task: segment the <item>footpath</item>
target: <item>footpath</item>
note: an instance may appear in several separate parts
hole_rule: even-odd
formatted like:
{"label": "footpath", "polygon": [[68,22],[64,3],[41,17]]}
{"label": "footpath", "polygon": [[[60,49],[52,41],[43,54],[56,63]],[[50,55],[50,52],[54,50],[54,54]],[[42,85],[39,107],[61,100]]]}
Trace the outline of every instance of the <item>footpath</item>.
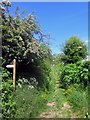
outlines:
{"label": "footpath", "polygon": [[52,95],[52,98],[50,95],[51,98],[50,99],[46,105],[47,106],[44,112],[41,113],[39,117],[42,118],[72,118],[70,119],[76,118],[76,117],[72,111],[71,107],[67,101],[66,101],[64,97],[63,99],[62,91],[63,90],[59,88],[59,82],[58,77],[55,81],[54,91]]}

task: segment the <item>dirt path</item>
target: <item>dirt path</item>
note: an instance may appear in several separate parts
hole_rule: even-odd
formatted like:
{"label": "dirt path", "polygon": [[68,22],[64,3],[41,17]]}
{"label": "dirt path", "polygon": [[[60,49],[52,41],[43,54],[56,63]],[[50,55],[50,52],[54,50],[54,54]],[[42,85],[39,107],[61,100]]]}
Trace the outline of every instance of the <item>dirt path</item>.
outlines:
{"label": "dirt path", "polygon": [[46,103],[46,108],[39,116],[39,118],[69,118],[73,119],[71,118],[76,118],[76,115],[72,112],[72,108],[67,101],[66,97],[64,93],[63,89],[59,88],[59,76],[57,71],[59,71],[58,67],[54,66],[53,68],[52,66],[52,76],[53,80],[52,80],[54,84],[53,91],[50,95],[49,98],[47,105]]}
{"label": "dirt path", "polygon": [[41,113],[40,117],[45,118],[56,118],[58,115],[58,110],[56,106],[56,103],[53,98],[55,98],[55,97],[57,93],[57,89],[58,85],[55,85],[55,91],[52,98],[52,101],[49,101],[47,104],[47,110],[44,111],[46,112]]}
{"label": "dirt path", "polygon": [[55,85],[55,90],[53,94],[52,100],[48,102],[46,106],[47,106],[47,109],[43,112],[40,114],[40,118],[76,118],[76,117],[72,112],[71,107],[67,101],[66,101],[62,104],[61,108],[58,108],[57,103],[55,98],[59,95],[57,94],[60,93],[59,85],[59,81],[57,79]]}

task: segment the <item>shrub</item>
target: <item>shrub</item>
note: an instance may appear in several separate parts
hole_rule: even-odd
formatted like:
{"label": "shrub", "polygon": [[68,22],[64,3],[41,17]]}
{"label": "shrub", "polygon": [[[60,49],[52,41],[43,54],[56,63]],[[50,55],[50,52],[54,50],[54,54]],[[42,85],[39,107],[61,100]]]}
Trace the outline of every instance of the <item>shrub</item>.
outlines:
{"label": "shrub", "polygon": [[12,81],[10,77],[10,73],[4,69],[2,67],[2,82],[0,86],[1,97],[1,101],[0,102],[1,108],[2,110],[0,114],[1,114],[2,118],[6,119],[4,118],[10,118],[14,117],[15,113],[15,103],[13,99],[14,95],[13,90]]}
{"label": "shrub", "polygon": [[86,59],[87,51],[87,46],[83,43],[85,42],[83,42],[76,36],[72,36],[70,39],[66,40],[63,50],[63,53],[61,58],[62,62],[66,63],[64,64],[72,63],[76,63],[76,62],[84,59],[85,57]]}
{"label": "shrub", "polygon": [[85,88],[90,82],[90,61],[86,61],[82,62],[78,61],[80,62],[77,62],[76,66],[77,65],[78,72],[77,70],[79,78],[80,79],[79,83],[82,83]]}
{"label": "shrub", "polygon": [[78,79],[77,74],[77,69],[76,64],[69,64],[65,66],[64,67],[62,71],[62,73],[60,77],[61,79],[60,78],[60,83],[62,86],[62,87],[66,88],[71,84],[75,83],[77,80]]}
{"label": "shrub", "polygon": [[79,62],[78,62],[75,64],[71,64],[65,65],[63,69],[62,68],[62,73],[60,77],[60,85],[61,83],[62,87],[67,88],[72,84],[73,84],[77,83],[83,85],[81,86],[86,87],[90,81],[89,82],[90,74],[89,76],[90,62],[88,61],[83,61],[85,62],[81,61]]}
{"label": "shrub", "polygon": [[32,85],[37,87],[39,89],[48,90],[49,88],[49,76],[51,69],[50,62],[51,61],[47,58],[43,59],[39,59],[35,60],[31,63],[26,65],[23,64],[20,66],[17,67],[21,69],[17,69],[17,79],[21,79],[22,82],[23,80],[23,78],[28,80],[28,83],[32,84]]}

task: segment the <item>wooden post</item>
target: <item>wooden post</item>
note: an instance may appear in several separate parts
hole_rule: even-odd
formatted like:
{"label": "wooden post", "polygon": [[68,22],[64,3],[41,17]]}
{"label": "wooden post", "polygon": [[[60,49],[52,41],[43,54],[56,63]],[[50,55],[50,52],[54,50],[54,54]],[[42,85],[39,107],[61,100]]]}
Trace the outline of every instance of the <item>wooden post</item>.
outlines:
{"label": "wooden post", "polygon": [[13,63],[14,67],[13,68],[13,85],[15,91],[16,88],[16,60],[14,58]]}
{"label": "wooden post", "polygon": [[16,59],[14,59],[11,63],[10,65],[6,65],[7,68],[13,68],[13,86],[15,91],[16,87]]}

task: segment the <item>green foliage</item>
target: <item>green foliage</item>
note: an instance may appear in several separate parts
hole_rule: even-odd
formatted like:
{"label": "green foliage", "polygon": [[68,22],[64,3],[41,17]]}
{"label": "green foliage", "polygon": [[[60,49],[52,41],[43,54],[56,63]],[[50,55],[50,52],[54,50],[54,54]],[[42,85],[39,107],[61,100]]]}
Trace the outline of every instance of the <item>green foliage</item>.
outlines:
{"label": "green foliage", "polygon": [[[9,14],[8,7],[8,5],[6,10],[2,11],[2,25],[4,25],[0,27],[2,27],[2,55],[3,59],[2,64],[4,66],[9,63],[15,58],[16,58],[18,64],[22,63],[21,62],[29,63],[33,60],[31,59],[36,59],[42,57],[42,56],[47,54],[46,51],[41,48],[41,43],[43,40],[43,35],[40,29],[40,27],[36,21],[36,20],[33,14],[29,14],[26,18],[24,18],[21,16],[23,15],[18,13],[19,8],[17,7],[15,12],[16,16],[14,18],[13,16]],[[47,47],[46,48],[48,51]],[[6,6],[5,7],[6,9]]]}
{"label": "green foliage", "polygon": [[[81,71],[80,76],[81,76],[81,79],[84,79],[85,78],[86,80],[88,80],[87,84],[90,84],[90,61],[85,61],[81,63],[81,62],[77,62],[77,66],[81,66],[82,69],[78,71]],[[87,73],[88,73],[88,76]],[[83,70],[82,70],[83,69]]]}
{"label": "green foliage", "polygon": [[[29,80],[25,78],[19,78],[17,82],[18,87],[23,88],[24,85],[27,85],[28,87],[31,87],[34,88],[35,87],[35,89],[38,83],[37,83],[36,79],[34,77],[29,79]],[[29,81],[30,80],[30,81]]]}
{"label": "green foliage", "polygon": [[4,69],[2,67],[2,82],[0,87],[1,95],[1,101],[0,102],[2,111],[1,112],[3,113],[0,113],[1,115],[4,119],[7,118],[13,118],[15,114],[15,108],[16,110],[15,105],[15,103],[13,99],[14,97],[13,88],[12,81],[10,75],[10,73]]}
{"label": "green foliage", "polygon": [[51,70],[49,74],[49,79],[50,77],[49,84],[49,88],[50,92],[52,92],[53,93],[55,89],[56,80],[57,81],[59,81],[61,72],[62,72],[63,65],[59,62],[59,60],[58,56],[54,56],[54,54],[52,58],[53,60],[51,63]]}
{"label": "green foliage", "polygon": [[75,36],[72,37],[68,40],[66,42],[63,49],[63,53],[61,59],[65,64],[72,63],[76,63],[76,62],[81,60],[85,58],[87,54],[87,48],[85,44],[78,38]]}
{"label": "green foliage", "polygon": [[27,118],[34,117],[34,118],[40,114],[45,108],[45,107],[47,100],[47,96],[46,92],[40,90],[39,92],[36,88],[32,87],[32,85],[30,85],[22,84],[24,85],[20,84],[24,87],[20,87],[18,84],[16,91],[15,92],[15,98],[14,98],[16,102],[16,109],[17,107],[15,118]]}
{"label": "green foliage", "polygon": [[88,102],[87,93],[85,89],[79,88],[81,87],[77,84],[74,85],[69,87],[69,89],[67,91],[67,99],[72,107],[73,110],[75,110],[73,111],[77,113],[77,116],[82,116],[83,118],[88,111]]}
{"label": "green foliage", "polygon": [[[17,18],[15,19],[11,16],[10,15],[7,21],[7,18],[1,18],[3,19],[2,22],[3,25],[2,30],[2,36],[3,34],[2,38],[3,44],[2,42],[3,47],[2,48],[3,64],[10,63],[15,57],[17,60],[17,62],[21,62],[23,60],[28,60],[28,61],[30,60],[30,56],[36,57],[39,52],[38,53],[39,49],[38,51],[39,47],[39,44],[34,37],[35,32],[37,31],[36,27],[36,23],[35,23],[32,15],[29,15],[27,19],[22,20],[22,17],[20,21],[20,18]],[[6,17],[5,14],[4,17]]]}
{"label": "green foliage", "polygon": [[28,82],[37,87],[39,88],[37,89],[41,88],[45,90],[46,88],[48,91],[49,87],[49,79],[50,81],[49,76],[51,69],[50,59],[48,58],[44,59],[41,59],[35,60],[29,64],[27,65],[21,64],[19,68],[22,68],[18,70],[20,71],[17,73],[18,77],[18,78],[23,79],[24,78],[28,80]]}
{"label": "green foliage", "polygon": [[19,9],[17,6],[15,13],[16,16],[14,18],[13,16],[9,14],[8,7],[9,6],[5,6],[6,10],[2,11],[2,25],[3,23],[2,30],[2,59],[3,57],[2,63],[3,67],[4,67],[11,62],[15,58],[17,62],[17,78],[21,76],[21,79],[24,78],[28,79],[29,82],[34,80],[30,78],[35,78],[38,83],[37,85],[40,87],[42,87],[45,89],[47,88],[48,90],[49,79],[50,65],[51,53],[50,49],[47,44],[43,42],[43,35],[37,22],[34,15],[30,14],[25,18],[22,17],[22,14],[19,14]]}
{"label": "green foliage", "polygon": [[56,99],[56,103],[58,104],[56,104],[58,109],[61,109],[61,106],[62,108],[64,101],[65,103],[67,99],[64,93],[64,90],[63,89],[59,89],[58,93],[55,99]]}
{"label": "green foliage", "polygon": [[90,81],[89,77],[89,73],[88,69],[90,66],[90,62],[86,61],[85,62],[80,61],[80,62],[75,63],[77,64],[69,64],[64,66],[62,72],[61,76],[60,77],[60,81],[61,85],[65,88],[69,87],[69,85],[76,83],[80,84],[83,86],[81,87],[86,87]]}
{"label": "green foliage", "polygon": [[71,84],[75,83],[77,80],[77,73],[76,69],[77,71],[76,66],[75,64],[69,64],[65,66],[64,65],[61,76],[60,77],[60,82],[63,87],[66,88]]}
{"label": "green foliage", "polygon": [[[29,14],[26,18],[21,17],[23,15],[18,13],[19,8],[17,7],[15,12],[16,16],[14,17],[9,14],[8,7],[10,4],[6,2],[3,2],[4,6],[3,10],[0,5],[2,20],[2,26],[0,26],[2,29],[2,59],[3,57],[2,63],[3,61],[2,65],[4,68],[6,64],[10,64],[11,61],[15,58],[17,61],[17,87],[15,93],[15,97],[13,92],[12,81],[10,77],[8,72],[4,69],[2,71],[2,84],[0,87],[2,98],[1,97],[2,114],[1,114],[3,118],[14,118],[12,117],[21,118],[26,118],[35,117],[39,115],[44,109],[47,102],[52,100],[52,96],[53,97],[53,101],[55,101],[57,109],[62,108],[64,102],[69,101],[71,106],[77,110],[82,109],[82,110],[86,109],[85,104],[86,106],[86,90],[84,93],[84,88],[82,92],[82,87],[88,88],[87,87],[88,83],[90,83],[90,61],[80,61],[82,60],[86,57],[87,53],[87,48],[84,44],[80,39],[76,37],[72,37],[68,40],[66,42],[63,50],[63,54],[59,54],[52,57],[50,48],[49,47],[44,41],[43,43],[43,35],[40,29],[40,27],[37,23],[35,18],[33,14]],[[58,81],[60,78],[60,84],[65,90],[62,89],[61,88],[59,92],[59,85]],[[65,63],[63,66],[60,62],[60,58],[64,64]]]}
{"label": "green foliage", "polygon": [[78,67],[78,72],[77,70],[80,81],[79,82],[83,84],[85,87],[90,83],[90,78],[89,80],[90,76],[90,70],[89,72],[90,66],[90,61],[86,61],[82,62],[77,62],[77,64],[76,64]]}
{"label": "green foliage", "polygon": [[41,68],[37,69],[37,73],[35,74],[37,74],[38,84],[39,86],[37,87],[42,86],[42,88],[49,90],[50,74],[51,68],[50,59],[46,58],[48,59],[46,59],[39,61],[39,65],[40,67]]}

